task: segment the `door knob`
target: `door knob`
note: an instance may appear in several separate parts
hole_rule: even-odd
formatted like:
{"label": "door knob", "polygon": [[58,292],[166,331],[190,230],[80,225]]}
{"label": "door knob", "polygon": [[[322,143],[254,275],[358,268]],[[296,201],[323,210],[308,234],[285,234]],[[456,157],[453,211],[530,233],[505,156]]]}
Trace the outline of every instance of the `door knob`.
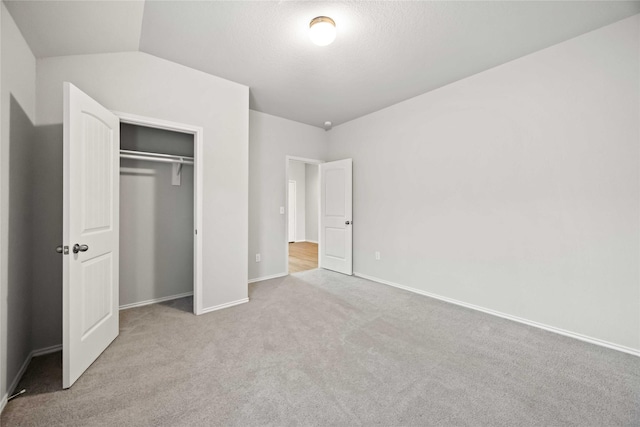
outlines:
{"label": "door knob", "polygon": [[85,245],[75,244],[73,248],[73,252],[77,254],[79,252],[85,252],[89,249],[87,245]]}
{"label": "door knob", "polygon": [[61,245],[56,247],[56,252],[62,254],[66,255],[69,254],[69,247],[67,246],[63,246]]}
{"label": "door knob", "polygon": [[347,221],[349,220],[345,221],[346,226],[347,225],[350,225],[351,223],[351,221]]}

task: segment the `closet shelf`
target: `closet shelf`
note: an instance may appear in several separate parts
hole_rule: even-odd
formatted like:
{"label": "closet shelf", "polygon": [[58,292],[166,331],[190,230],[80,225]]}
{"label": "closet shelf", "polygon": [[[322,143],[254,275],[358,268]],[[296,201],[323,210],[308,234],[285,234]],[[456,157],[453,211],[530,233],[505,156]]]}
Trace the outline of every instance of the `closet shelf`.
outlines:
{"label": "closet shelf", "polygon": [[158,162],[170,163],[184,165],[194,165],[194,157],[184,156],[172,155],[156,153],[144,152],[128,150],[120,150],[120,158],[149,161]]}

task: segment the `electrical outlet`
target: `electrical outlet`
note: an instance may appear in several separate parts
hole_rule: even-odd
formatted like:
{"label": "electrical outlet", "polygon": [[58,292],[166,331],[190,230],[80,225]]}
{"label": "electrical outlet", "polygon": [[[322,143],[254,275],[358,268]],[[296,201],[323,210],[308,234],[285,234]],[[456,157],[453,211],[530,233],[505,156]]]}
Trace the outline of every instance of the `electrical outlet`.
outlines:
{"label": "electrical outlet", "polygon": [[376,260],[380,260],[380,253],[381,252],[377,251],[375,253],[375,258]]}
{"label": "electrical outlet", "polygon": [[256,253],[255,260],[257,263],[260,262],[261,262],[261,254],[258,253],[257,255]]}
{"label": "electrical outlet", "polygon": [[285,209],[284,207],[280,207],[280,214],[285,214]]}

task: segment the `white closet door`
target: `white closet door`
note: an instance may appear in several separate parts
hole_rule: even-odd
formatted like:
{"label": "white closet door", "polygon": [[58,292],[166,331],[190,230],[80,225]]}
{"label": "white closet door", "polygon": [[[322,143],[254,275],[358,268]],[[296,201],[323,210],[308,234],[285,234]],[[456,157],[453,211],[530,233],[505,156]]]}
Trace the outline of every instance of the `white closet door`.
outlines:
{"label": "white closet door", "polygon": [[70,83],[64,83],[64,168],[63,241],[65,246],[63,260],[63,388],[69,388],[99,356],[117,336],[119,331],[118,305],[119,255],[119,119],[113,114]]}
{"label": "white closet door", "polygon": [[320,267],[336,271],[348,275],[352,275],[352,158],[320,164],[320,186],[321,190],[320,205],[320,232],[319,259]]}

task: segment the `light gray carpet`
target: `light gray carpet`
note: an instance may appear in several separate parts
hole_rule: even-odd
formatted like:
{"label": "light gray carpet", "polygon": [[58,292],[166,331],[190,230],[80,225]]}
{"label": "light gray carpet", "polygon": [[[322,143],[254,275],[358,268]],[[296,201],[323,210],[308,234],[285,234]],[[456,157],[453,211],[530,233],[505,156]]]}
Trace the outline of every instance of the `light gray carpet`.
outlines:
{"label": "light gray carpet", "polygon": [[640,359],[530,327],[360,279],[316,270],[250,285],[250,303],[197,317],[191,314],[190,298],[121,312],[121,334],[70,390],[61,391],[61,353],[35,359],[19,387],[28,388],[28,394],[9,403],[1,418],[2,426],[33,425],[158,425],[162,426],[229,425],[488,425],[495,426],[572,425],[587,426],[640,425]]}

